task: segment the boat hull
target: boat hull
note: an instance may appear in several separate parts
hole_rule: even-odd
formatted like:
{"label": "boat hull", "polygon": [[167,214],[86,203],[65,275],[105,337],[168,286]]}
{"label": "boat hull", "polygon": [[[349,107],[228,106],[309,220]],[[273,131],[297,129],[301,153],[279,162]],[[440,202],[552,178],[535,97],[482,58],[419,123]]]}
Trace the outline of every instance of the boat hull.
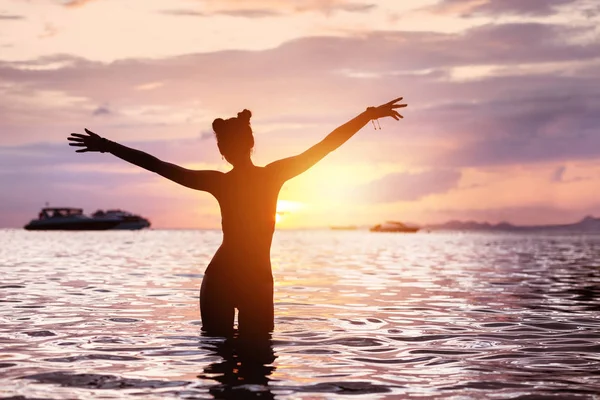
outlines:
{"label": "boat hull", "polygon": [[115,221],[78,221],[76,222],[36,223],[32,221],[24,227],[24,229],[33,231],[42,230],[57,230],[80,231],[87,231],[108,230],[113,229],[121,222]]}
{"label": "boat hull", "polygon": [[373,232],[386,232],[405,233],[415,233],[419,231],[419,229],[417,228],[394,229],[387,229],[385,228],[381,229],[375,228],[371,228],[370,231]]}
{"label": "boat hull", "polygon": [[150,227],[150,223],[148,221],[130,222],[124,221],[126,222],[120,222],[114,227],[109,229],[116,230],[139,230]]}

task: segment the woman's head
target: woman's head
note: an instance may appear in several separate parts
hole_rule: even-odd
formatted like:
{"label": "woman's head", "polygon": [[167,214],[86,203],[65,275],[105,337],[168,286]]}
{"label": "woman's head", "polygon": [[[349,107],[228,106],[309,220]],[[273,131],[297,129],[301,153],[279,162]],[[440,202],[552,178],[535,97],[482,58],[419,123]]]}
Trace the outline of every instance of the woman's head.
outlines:
{"label": "woman's head", "polygon": [[254,146],[254,139],[250,123],[250,119],[252,115],[251,111],[245,109],[241,112],[236,117],[225,120],[218,118],[213,121],[212,126],[216,136],[218,147],[221,153],[225,158],[229,162],[234,166],[250,158],[251,152]]}

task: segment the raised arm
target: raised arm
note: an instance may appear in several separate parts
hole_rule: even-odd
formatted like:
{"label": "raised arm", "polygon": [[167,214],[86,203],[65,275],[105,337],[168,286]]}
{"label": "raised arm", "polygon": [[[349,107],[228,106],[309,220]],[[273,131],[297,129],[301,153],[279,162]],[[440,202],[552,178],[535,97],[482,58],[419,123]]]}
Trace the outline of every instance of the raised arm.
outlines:
{"label": "raised arm", "polygon": [[405,104],[396,104],[403,98],[401,97],[377,107],[370,107],[364,112],[334,130],[321,141],[304,152],[298,155],[276,161],[268,165],[266,168],[270,169],[283,181],[290,179],[304,172],[348,140],[370,121],[386,117],[391,117],[397,120],[404,117],[395,110],[408,106]]}
{"label": "raised arm", "polygon": [[147,153],[113,142],[101,137],[85,128],[86,134],[73,133],[68,138],[70,146],[83,147],[75,152],[79,153],[88,152],[107,152],[128,162],[145,169],[158,174],[166,178],[185,186],[198,190],[213,192],[222,173],[218,171],[196,171],[187,169],[161,160]]}

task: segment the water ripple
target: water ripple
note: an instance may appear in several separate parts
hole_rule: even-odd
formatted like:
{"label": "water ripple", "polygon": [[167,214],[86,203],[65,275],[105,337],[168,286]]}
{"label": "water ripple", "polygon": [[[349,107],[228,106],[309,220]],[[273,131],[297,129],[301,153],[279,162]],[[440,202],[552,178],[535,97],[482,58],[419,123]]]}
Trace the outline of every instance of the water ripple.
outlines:
{"label": "water ripple", "polygon": [[250,343],[201,336],[197,296],[204,268],[221,240],[218,231],[71,232],[32,232],[0,230],[0,265],[5,271],[0,288],[0,398],[104,399],[111,398],[299,398],[361,396],[372,398],[533,398],[591,399],[600,392],[600,236],[445,234],[388,235],[363,232],[277,232],[273,247],[273,271],[276,284],[276,329],[272,338]]}

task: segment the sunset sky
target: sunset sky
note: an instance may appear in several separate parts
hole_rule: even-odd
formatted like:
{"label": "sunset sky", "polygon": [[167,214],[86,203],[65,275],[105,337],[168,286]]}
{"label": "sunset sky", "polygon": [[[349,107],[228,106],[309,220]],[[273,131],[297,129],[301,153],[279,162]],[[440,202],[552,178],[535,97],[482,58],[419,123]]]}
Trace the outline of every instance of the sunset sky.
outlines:
{"label": "sunset sky", "polygon": [[253,111],[252,124],[256,140],[254,159],[259,166],[304,151],[342,123],[369,107],[403,95],[408,104],[402,121],[382,120],[380,131],[367,124],[354,138],[305,174],[287,183],[281,191],[281,228],[316,227],[345,224],[369,225],[391,219],[426,224],[460,218],[521,224],[573,222],[587,214],[600,216],[600,2],[594,0],[21,0],[0,0],[0,227],[22,227],[45,205],[80,207],[90,213],[99,208],[120,208],[147,216],[156,228],[219,228],[220,221],[218,203],[208,194],[187,189],[107,154],[91,153],[77,154],[67,145],[66,136],[87,128],[114,141],[146,151],[166,161],[195,169],[229,170],[218,151],[210,123],[216,117],[228,118],[245,108]]}

